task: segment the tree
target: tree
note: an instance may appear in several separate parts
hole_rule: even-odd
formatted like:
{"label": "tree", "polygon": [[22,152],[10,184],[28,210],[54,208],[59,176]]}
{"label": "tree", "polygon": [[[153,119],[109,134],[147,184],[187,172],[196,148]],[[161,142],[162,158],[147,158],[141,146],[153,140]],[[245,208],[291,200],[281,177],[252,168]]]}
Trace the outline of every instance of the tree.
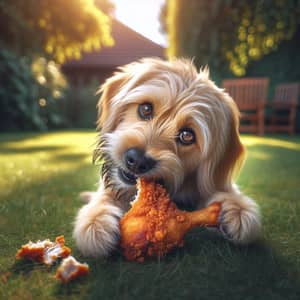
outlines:
{"label": "tree", "polygon": [[11,51],[4,49],[0,49],[0,103],[1,107],[0,114],[0,131],[3,130],[45,130],[48,128],[56,128],[65,125],[65,121],[58,108],[58,100],[62,97],[66,87],[66,83],[56,64],[52,61],[47,62],[44,58],[36,59],[33,65],[29,57],[19,57]]}
{"label": "tree", "polygon": [[80,58],[82,51],[90,51],[94,49],[99,49],[103,46],[113,46],[113,39],[111,35],[111,21],[109,16],[100,9],[102,7],[105,12],[109,13],[113,8],[109,0],[91,0],[44,0],[40,1],[32,0],[16,0],[12,1],[8,0],[0,0],[0,20],[1,36],[0,41],[4,46],[8,47],[18,54],[22,55],[46,53],[49,58],[53,59],[57,62],[62,63],[67,59]]}
{"label": "tree", "polygon": [[237,76],[241,76],[245,74],[248,65],[250,61],[258,60],[263,56],[277,49],[278,45],[285,40],[291,39],[300,23],[300,1],[294,0],[214,0],[210,1],[202,0],[168,0],[166,18],[163,18],[168,32],[169,40],[168,56],[183,56],[194,57],[195,61],[198,65],[209,64],[211,68],[228,69]]}

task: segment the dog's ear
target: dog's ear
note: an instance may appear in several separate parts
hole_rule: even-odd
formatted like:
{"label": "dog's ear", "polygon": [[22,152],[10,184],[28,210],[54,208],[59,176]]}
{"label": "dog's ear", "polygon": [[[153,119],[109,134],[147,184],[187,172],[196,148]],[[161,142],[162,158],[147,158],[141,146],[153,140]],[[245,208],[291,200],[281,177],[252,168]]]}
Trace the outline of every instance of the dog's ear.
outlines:
{"label": "dog's ear", "polygon": [[114,116],[111,112],[112,108],[112,102],[114,97],[131,77],[129,73],[125,72],[117,72],[111,77],[107,79],[101,87],[98,92],[101,96],[97,106],[98,110],[97,129],[103,132],[110,132],[117,121],[118,116]]}
{"label": "dog's ear", "polygon": [[245,155],[245,149],[240,140],[239,129],[239,112],[235,104],[233,103],[229,106],[231,106],[231,117],[230,132],[229,132],[227,145],[224,153],[221,159],[218,163],[215,169],[214,176],[214,184],[217,189],[221,191],[229,191],[232,187],[233,180],[241,168],[244,161]]}
{"label": "dog's ear", "polygon": [[[240,140],[238,128],[239,126],[239,112],[235,104],[232,99],[227,102],[228,115],[230,119],[230,123],[228,127],[228,132],[225,142],[224,140],[225,149],[219,151],[223,154],[218,154],[212,150],[211,155],[202,161],[198,169],[197,177],[198,189],[199,193],[205,198],[210,196],[217,191],[222,191],[227,192],[232,190],[234,177],[240,169],[243,163],[245,151],[243,146]],[[217,133],[215,133],[216,137]]]}

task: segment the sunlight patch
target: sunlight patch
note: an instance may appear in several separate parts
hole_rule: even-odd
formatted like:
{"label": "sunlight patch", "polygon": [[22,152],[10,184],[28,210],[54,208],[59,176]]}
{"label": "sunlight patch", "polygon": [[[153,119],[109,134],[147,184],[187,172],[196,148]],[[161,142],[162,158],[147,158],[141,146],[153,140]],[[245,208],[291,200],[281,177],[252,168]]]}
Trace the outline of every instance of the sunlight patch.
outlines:
{"label": "sunlight patch", "polygon": [[300,144],[296,142],[285,141],[280,139],[271,138],[265,137],[254,137],[250,136],[252,137],[242,137],[242,141],[246,147],[247,146],[262,145],[266,146],[277,147],[293,150],[300,151]]}
{"label": "sunlight patch", "polygon": [[256,159],[263,160],[270,160],[272,159],[272,155],[269,154],[265,152],[259,151],[251,151],[251,155],[250,153],[249,157],[252,157]]}

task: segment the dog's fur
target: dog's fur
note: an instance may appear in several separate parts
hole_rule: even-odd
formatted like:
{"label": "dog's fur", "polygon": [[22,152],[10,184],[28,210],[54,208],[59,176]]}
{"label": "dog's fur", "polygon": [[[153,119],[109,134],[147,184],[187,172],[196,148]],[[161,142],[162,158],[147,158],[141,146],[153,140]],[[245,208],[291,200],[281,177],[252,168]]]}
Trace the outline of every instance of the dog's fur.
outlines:
{"label": "dog's fur", "polygon": [[[136,193],[135,186],[126,184],[120,177],[118,169],[128,170],[124,161],[124,153],[132,147],[141,149],[158,163],[142,176],[162,180],[170,193],[173,201],[181,206],[189,206],[195,209],[207,206],[211,202],[218,201],[222,202],[222,207],[220,231],[228,238],[237,243],[250,243],[260,235],[260,216],[258,208],[254,201],[241,193],[233,183],[233,177],[242,165],[244,157],[244,148],[241,144],[238,131],[239,121],[239,112],[232,98],[209,79],[209,71],[205,68],[198,73],[191,61],[180,59],[167,62],[156,58],[149,58],[123,67],[103,84],[101,91],[102,95],[99,104],[98,128],[101,132],[95,155],[103,162],[102,177],[99,190],[91,196],[91,200],[80,209],[75,222],[74,236],[78,247],[83,254],[89,256],[99,256],[108,255],[118,243],[119,227],[119,219],[129,207]],[[191,128],[195,134],[195,143],[183,145],[178,142],[178,132],[183,128]],[[137,112],[139,104],[151,103],[154,111],[151,119],[147,120],[141,119]]]}

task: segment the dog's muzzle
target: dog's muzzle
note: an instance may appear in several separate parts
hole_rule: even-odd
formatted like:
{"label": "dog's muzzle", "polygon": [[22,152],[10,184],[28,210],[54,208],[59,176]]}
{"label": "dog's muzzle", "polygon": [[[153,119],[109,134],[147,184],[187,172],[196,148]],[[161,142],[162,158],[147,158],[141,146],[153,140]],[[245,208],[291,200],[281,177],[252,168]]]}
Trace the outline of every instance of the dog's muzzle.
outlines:
{"label": "dog's muzzle", "polygon": [[145,175],[156,166],[157,162],[157,161],[145,153],[145,151],[139,148],[130,148],[124,153],[123,158],[123,162],[125,166],[125,169],[119,168],[119,174],[120,178],[126,183],[129,184],[135,184],[138,177]]}

